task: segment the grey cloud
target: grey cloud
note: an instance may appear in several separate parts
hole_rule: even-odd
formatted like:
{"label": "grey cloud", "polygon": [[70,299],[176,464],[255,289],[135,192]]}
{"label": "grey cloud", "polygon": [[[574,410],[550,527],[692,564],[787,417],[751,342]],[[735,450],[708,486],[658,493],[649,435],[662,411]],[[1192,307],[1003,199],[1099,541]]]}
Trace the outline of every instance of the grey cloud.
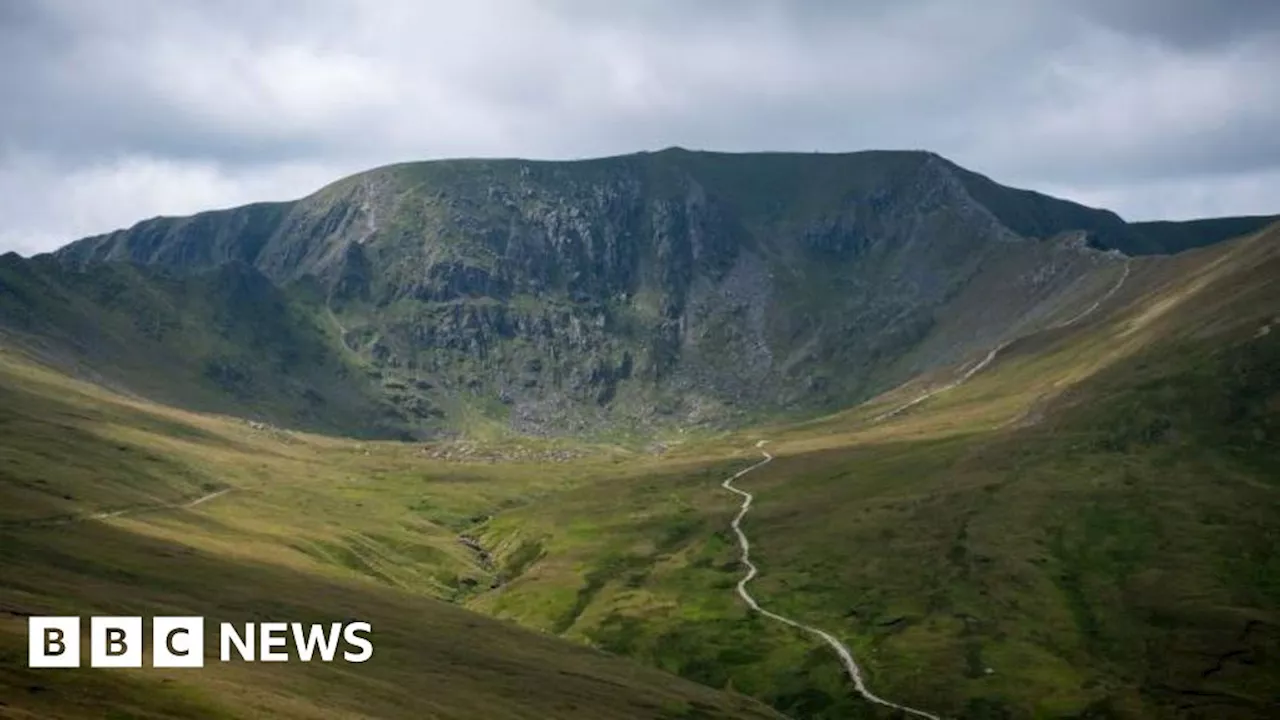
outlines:
{"label": "grey cloud", "polygon": [[[342,142],[336,137],[321,138],[294,128],[276,129],[270,122],[229,132],[224,122],[184,103],[153,82],[168,77],[172,84],[189,84],[193,93],[202,92],[198,70],[220,63],[230,64],[288,39],[287,33],[274,37],[265,31],[259,4],[213,2],[206,5],[207,15],[194,15],[177,4],[127,0],[107,4],[54,0],[43,4],[10,4],[9,14],[0,18],[0,91],[8,101],[0,106],[0,127],[5,141],[0,151],[37,153],[68,163],[138,154],[153,156],[195,159],[215,158],[230,163],[273,161],[312,156]],[[211,105],[219,101],[217,87],[207,88]],[[232,11],[256,9],[254,13],[235,15]]]}
{"label": "grey cloud", "polygon": [[1080,5],[1090,16],[1118,31],[1155,39],[1179,48],[1201,51],[1220,48],[1227,44],[1251,37],[1275,35],[1280,31],[1280,3],[1268,0],[1085,0]]}
{"label": "grey cloud", "polygon": [[752,0],[595,2],[588,0],[473,0],[467,3],[336,0],[178,3],[159,0],[0,2],[0,182],[47,199],[37,203],[0,195],[0,246],[43,246],[145,217],[258,198],[300,196],[322,181],[318,169],[340,173],[393,161],[459,155],[581,157],[679,145],[724,150],[844,151],[873,147],[929,148],[1004,181],[1065,189],[1079,197],[1114,201],[1126,216],[1164,212],[1154,188],[1175,187],[1192,202],[1184,212],[1237,206],[1211,195],[1216,176],[1225,191],[1280,211],[1280,190],[1270,186],[1280,167],[1280,88],[1267,79],[1280,62],[1280,44],[1263,41],[1276,26],[1280,4],[1071,0],[906,0],[867,2]]}

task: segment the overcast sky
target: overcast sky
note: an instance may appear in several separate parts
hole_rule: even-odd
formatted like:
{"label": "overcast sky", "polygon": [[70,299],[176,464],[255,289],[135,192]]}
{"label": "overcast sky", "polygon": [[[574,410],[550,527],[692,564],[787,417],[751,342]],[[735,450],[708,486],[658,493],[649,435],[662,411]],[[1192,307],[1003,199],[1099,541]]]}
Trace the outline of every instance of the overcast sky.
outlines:
{"label": "overcast sky", "polygon": [[1280,3],[1273,0],[514,0],[189,0],[0,0],[0,251],[37,252],[149,217],[303,195],[345,174],[388,162],[458,156],[585,157],[673,146],[734,151],[923,148],[1002,181],[1114,209],[1130,219],[1280,212]]}

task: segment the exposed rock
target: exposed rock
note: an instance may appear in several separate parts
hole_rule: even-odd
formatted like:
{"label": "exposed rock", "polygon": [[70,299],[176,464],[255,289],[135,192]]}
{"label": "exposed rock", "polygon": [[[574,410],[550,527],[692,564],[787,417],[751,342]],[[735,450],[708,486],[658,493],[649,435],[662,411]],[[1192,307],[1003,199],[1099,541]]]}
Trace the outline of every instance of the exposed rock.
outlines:
{"label": "exposed rock", "polygon": [[[231,263],[252,266],[254,273],[230,278],[225,292],[271,297],[254,283],[269,280],[300,297],[312,297],[372,381],[376,400],[388,422],[419,435],[447,431],[462,412],[481,413],[522,433],[578,433],[620,428],[642,432],[673,424],[729,425],[766,413],[816,412],[858,401],[932,367],[961,362],[1013,335],[1043,325],[1094,298],[1122,259],[1091,246],[1132,241],[1129,227],[1111,213],[1002,187],[928,152],[873,152],[842,155],[728,155],[671,151],[572,163],[485,160],[420,163],[377,169],[335,183],[298,202],[265,204],[185,218],[160,218],[71,245],[58,255],[71,266],[118,259],[188,271]],[[208,370],[227,393],[248,394],[247,370],[233,363],[214,364]],[[483,459],[454,448],[433,450],[440,459]]]}

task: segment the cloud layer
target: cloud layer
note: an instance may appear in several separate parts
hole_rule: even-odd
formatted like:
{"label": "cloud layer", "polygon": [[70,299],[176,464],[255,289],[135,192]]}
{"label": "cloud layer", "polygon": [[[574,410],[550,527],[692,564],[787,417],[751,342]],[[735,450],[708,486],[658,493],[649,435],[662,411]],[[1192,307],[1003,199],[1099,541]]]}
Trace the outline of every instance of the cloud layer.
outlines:
{"label": "cloud layer", "polygon": [[163,0],[48,0],[40,3],[0,3],[0,250],[35,252],[148,217],[302,195],[346,173],[389,162],[456,156],[586,157],[678,145],[704,149],[836,151],[889,147],[931,149],[1006,183],[1029,186],[1108,207],[1134,219],[1280,211],[1280,87],[1271,68],[1280,67],[1280,5],[1262,0],[990,0],[907,0],[849,3],[832,0],[658,0],[600,3],[589,0],[472,0],[468,2],[297,0],[170,2]]}

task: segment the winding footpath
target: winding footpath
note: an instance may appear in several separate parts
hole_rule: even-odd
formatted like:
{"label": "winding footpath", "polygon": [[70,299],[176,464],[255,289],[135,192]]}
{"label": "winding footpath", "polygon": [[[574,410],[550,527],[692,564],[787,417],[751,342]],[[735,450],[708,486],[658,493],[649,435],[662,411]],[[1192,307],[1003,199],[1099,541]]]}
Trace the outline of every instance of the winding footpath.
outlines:
{"label": "winding footpath", "polygon": [[[904,712],[908,714],[933,720],[941,720],[940,716],[889,701],[875,694],[868,689],[859,666],[847,646],[829,632],[813,627],[763,608],[749,592],[747,586],[758,574],[758,569],[750,560],[750,542],[740,524],[749,511],[753,498],[752,494],[733,486],[732,482],[772,461],[774,456],[761,449],[764,459],[724,480],[722,484],[723,488],[744,498],[740,510],[730,524],[737,537],[741,552],[741,561],[748,571],[737,583],[737,593],[751,609],[773,620],[817,636],[829,645],[838,655],[858,694],[868,701]],[[762,447],[765,441],[761,441],[756,447]]]}
{"label": "winding footpath", "polygon": [[1069,320],[1051,326],[1051,329],[1057,329],[1067,327],[1076,324],[1090,315],[1094,312],[1104,303],[1118,292],[1130,275],[1131,267],[1131,263],[1127,260],[1123,267],[1123,271],[1117,282],[1104,294],[1090,306]]}
{"label": "winding footpath", "polygon": [[939,394],[958,387],[990,364],[1003,349],[1009,345],[1011,341],[1006,341],[995,347],[981,360],[968,369],[956,380],[922,394],[904,404],[892,409],[873,418],[871,422],[879,422],[901,413]]}
{"label": "winding footpath", "polygon": [[[741,561],[748,571],[737,583],[737,593],[751,609],[776,621],[819,637],[837,653],[858,694],[868,701],[912,715],[933,720],[941,720],[941,716],[886,700],[868,689],[860,668],[847,646],[829,632],[764,609],[750,593],[746,587],[758,574],[758,568],[750,561],[750,541],[740,525],[752,506],[753,495],[732,485],[734,481],[773,460],[773,455],[761,449],[764,459],[740,471],[722,482],[723,488],[743,498],[741,507],[731,526],[737,537],[741,552]],[[906,403],[874,417],[871,422],[878,422],[892,417],[941,393],[958,387],[991,364],[1002,350],[1010,344],[1011,340],[997,345],[979,361],[964,371],[956,380],[920,395]],[[1066,321],[1052,325],[1049,329],[1058,329],[1074,325],[1090,316],[1121,289],[1130,274],[1130,263],[1126,260],[1121,274],[1116,283],[1094,302],[1080,313]],[[767,441],[760,440],[755,447],[762,448]]]}
{"label": "winding footpath", "polygon": [[[899,414],[937,395],[953,389],[965,383],[976,374],[987,367],[1013,340],[1008,340],[997,345],[984,358],[961,374],[956,380],[926,392],[901,405],[891,409],[872,418],[871,423],[877,423]],[[1087,308],[1068,320],[1051,325],[1047,329],[1053,330],[1065,328],[1077,324],[1091,315],[1120,290],[1129,276],[1131,268],[1130,262],[1126,260],[1121,274],[1117,281],[1101,296]]]}
{"label": "winding footpath", "polygon": [[133,508],[107,512],[100,512],[74,518],[70,522],[89,520],[107,519],[126,515],[170,509],[187,509],[192,508],[231,492],[232,488],[226,488],[199,497],[192,500],[174,503],[160,503]]}
{"label": "winding footpath", "polygon": [[53,527],[88,521],[110,519],[127,515],[173,509],[190,509],[229,493],[236,488],[225,488],[190,500],[171,503],[154,503],[117,510],[56,517],[0,522],[0,529],[21,528]]}

